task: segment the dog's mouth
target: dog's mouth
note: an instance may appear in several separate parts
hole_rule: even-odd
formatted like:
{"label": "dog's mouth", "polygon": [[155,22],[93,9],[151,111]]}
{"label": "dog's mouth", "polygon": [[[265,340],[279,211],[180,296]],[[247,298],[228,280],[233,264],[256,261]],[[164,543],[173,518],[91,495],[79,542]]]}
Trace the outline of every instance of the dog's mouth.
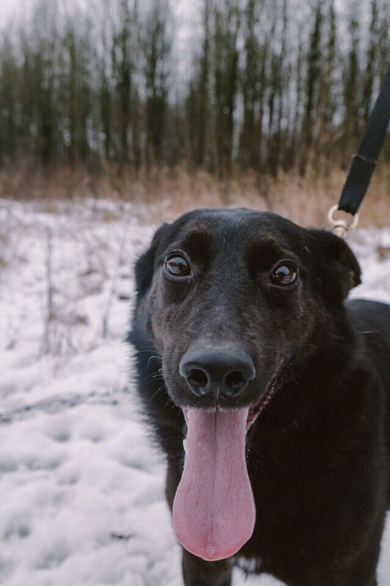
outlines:
{"label": "dog's mouth", "polygon": [[173,508],[173,520],[175,533],[182,546],[195,555],[209,561],[215,561],[229,557],[237,553],[253,534],[256,518],[255,503],[246,463],[246,434],[274,395],[278,377],[274,377],[260,401],[247,407],[232,409],[224,409],[219,406],[207,409],[188,407],[183,408],[187,426],[187,436],[184,442],[186,456],[183,474],[174,499]]}
{"label": "dog's mouth", "polygon": [[277,379],[275,379],[271,384],[268,389],[264,396],[263,396],[259,402],[249,408],[248,416],[246,424],[246,430],[248,431],[251,426],[252,426],[263,410],[268,404],[271,400],[275,392],[276,385]]}

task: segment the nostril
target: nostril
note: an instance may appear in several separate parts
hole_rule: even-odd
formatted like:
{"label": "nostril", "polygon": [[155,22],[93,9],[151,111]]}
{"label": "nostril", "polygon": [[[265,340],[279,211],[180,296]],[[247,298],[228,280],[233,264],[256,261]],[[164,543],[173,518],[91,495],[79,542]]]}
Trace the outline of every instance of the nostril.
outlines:
{"label": "nostril", "polygon": [[226,376],[225,383],[226,387],[230,389],[236,389],[241,388],[245,383],[246,385],[247,381],[244,377],[242,372],[237,371],[233,371]]}
{"label": "nostril", "polygon": [[205,372],[199,369],[191,369],[191,370],[187,378],[188,382],[196,387],[206,387],[208,383],[208,378]]}

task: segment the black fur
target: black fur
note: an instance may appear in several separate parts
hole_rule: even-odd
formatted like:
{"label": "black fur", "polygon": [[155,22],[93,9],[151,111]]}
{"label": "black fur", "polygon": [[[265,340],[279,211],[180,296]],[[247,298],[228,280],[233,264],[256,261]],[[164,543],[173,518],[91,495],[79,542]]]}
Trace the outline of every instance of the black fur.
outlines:
{"label": "black fur", "polygon": [[[182,472],[185,425],[182,406],[210,407],[211,396],[196,396],[179,373],[180,361],[190,345],[206,337],[212,344],[236,344],[251,357],[257,374],[237,396],[223,395],[219,400],[225,409],[257,404],[274,380],[276,391],[247,434],[247,464],[258,514],[253,535],[234,558],[208,563],[183,550],[183,573],[185,586],[229,586],[234,563],[257,573],[268,572],[290,586],[376,586],[375,576],[385,515],[389,502],[389,429],[387,403],[390,390],[390,306],[369,301],[345,301],[349,290],[360,282],[360,269],[355,257],[343,240],[326,231],[304,229],[276,215],[246,210],[197,210],[158,230],[148,251],[138,261],[136,267],[137,299],[129,341],[135,346],[139,396],[168,463],[166,494],[171,507]],[[300,277],[287,287],[271,280],[279,261],[294,262]],[[165,262],[170,253],[181,254],[189,263],[189,274],[178,278],[168,274]]]}

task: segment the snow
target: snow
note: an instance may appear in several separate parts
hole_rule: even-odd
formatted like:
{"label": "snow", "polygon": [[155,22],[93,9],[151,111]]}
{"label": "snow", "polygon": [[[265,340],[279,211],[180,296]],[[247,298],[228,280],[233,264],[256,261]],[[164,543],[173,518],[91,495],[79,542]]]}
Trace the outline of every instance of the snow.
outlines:
{"label": "snow", "polygon": [[[172,532],[170,516],[164,498],[165,467],[163,458],[152,443],[135,401],[131,379],[131,350],[124,342],[133,294],[131,264],[152,236],[154,227],[139,222],[130,204],[96,201],[68,204],[19,203],[1,200],[0,208],[0,583],[9,586],[109,586],[181,586],[180,551]],[[358,231],[349,239],[363,266],[364,283],[352,294],[390,302],[390,259],[380,261],[376,249],[390,246],[390,229]],[[382,556],[379,570],[380,586],[390,586],[390,525],[384,535]],[[233,585],[277,586],[278,582],[267,576],[246,579],[237,569]]]}

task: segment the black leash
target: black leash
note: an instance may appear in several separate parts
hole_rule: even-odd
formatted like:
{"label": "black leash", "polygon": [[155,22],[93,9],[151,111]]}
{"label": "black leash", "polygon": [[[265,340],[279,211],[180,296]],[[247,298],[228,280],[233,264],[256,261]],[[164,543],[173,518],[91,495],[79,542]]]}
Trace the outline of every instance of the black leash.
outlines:
{"label": "black leash", "polygon": [[[340,236],[345,236],[347,232],[357,224],[357,219],[356,215],[368,188],[371,178],[376,167],[377,161],[386,136],[390,117],[390,67],[369,119],[357,152],[353,157],[352,161],[341,195],[338,205],[334,206],[329,213],[329,219],[334,227],[334,231]],[[336,221],[333,216],[336,210],[341,210],[350,214],[355,217],[353,222],[349,224],[343,220]]]}

